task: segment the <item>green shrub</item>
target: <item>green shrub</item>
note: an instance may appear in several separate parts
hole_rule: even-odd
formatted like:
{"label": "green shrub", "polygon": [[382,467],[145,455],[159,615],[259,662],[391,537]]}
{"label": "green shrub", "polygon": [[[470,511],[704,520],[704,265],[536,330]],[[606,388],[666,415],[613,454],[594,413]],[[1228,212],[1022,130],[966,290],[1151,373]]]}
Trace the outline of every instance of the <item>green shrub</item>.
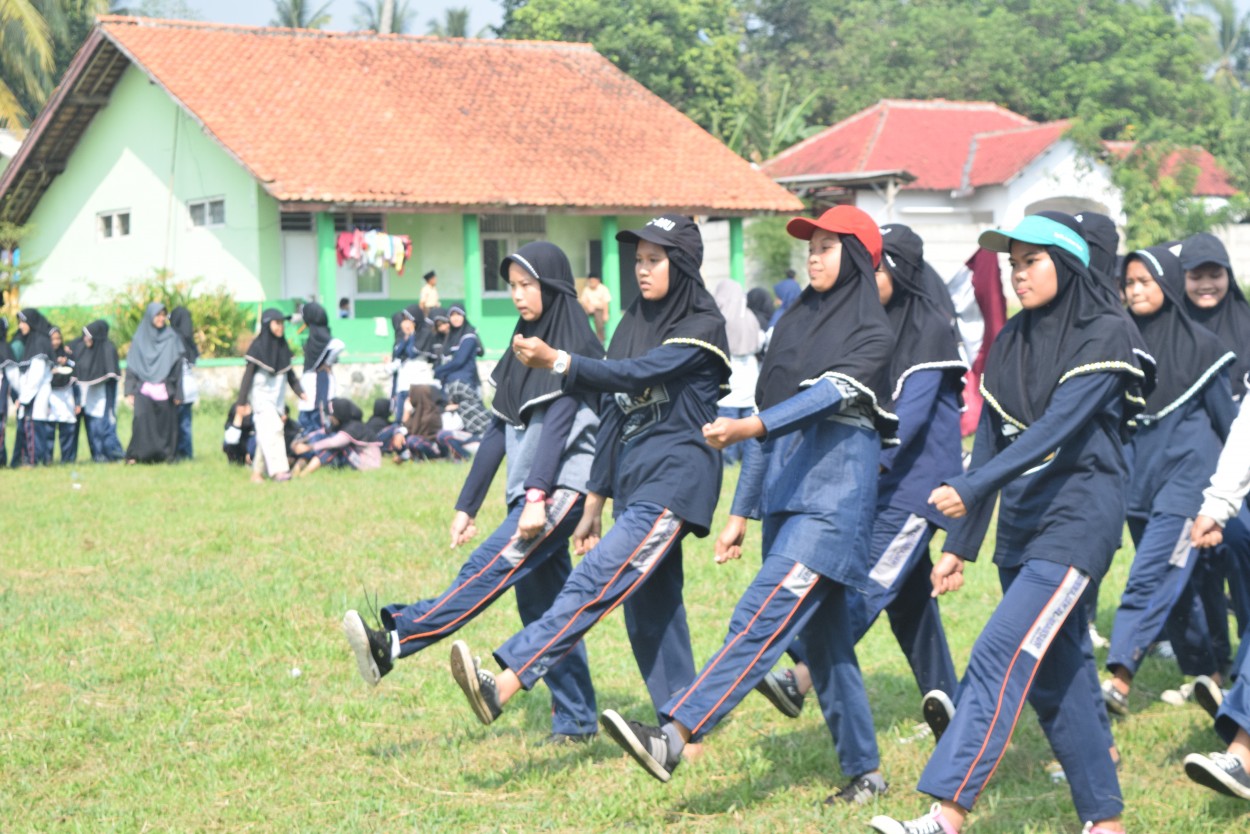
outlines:
{"label": "green shrub", "polygon": [[148,304],[153,301],[161,301],[170,311],[179,306],[186,306],[192,315],[196,343],[202,357],[241,356],[240,341],[252,331],[253,313],[240,305],[224,287],[201,291],[198,286],[201,279],[176,280],[168,270],[156,269],[150,277],[133,281],[109,295],[98,309],[112,325],[111,337],[124,358]]}

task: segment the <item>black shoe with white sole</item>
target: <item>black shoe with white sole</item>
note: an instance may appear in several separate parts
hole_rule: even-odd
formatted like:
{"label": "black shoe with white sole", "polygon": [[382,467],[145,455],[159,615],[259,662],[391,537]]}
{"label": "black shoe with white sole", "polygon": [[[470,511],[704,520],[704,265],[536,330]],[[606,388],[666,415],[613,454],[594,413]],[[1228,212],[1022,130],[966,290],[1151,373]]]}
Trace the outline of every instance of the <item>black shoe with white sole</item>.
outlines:
{"label": "black shoe with white sole", "polygon": [[483,725],[490,725],[503,712],[499,702],[494,674],[480,668],[480,661],[472,656],[466,642],[457,639],[452,645],[451,650],[450,664],[453,677],[464,693],[472,709]]}
{"label": "black shoe with white sole", "polygon": [[1223,752],[1214,752],[1206,756],[1199,754],[1188,754],[1184,760],[1185,770],[1190,779],[1203,786],[1229,796],[1250,800],[1250,778],[1240,760],[1234,755]]}
{"label": "black shoe with white sole", "polygon": [[370,628],[356,610],[348,610],[342,621],[342,629],[355,657],[360,677],[370,686],[376,686],[380,681],[393,667],[393,662],[389,635],[386,631]]}
{"label": "black shoe with white sole", "polygon": [[888,793],[888,785],[878,774],[875,779],[866,773],[853,779],[839,792],[828,797],[823,804],[827,806],[833,806],[849,804],[856,805],[863,805],[871,803],[878,797]]}
{"label": "black shoe with white sole", "polygon": [[1216,718],[1223,701],[1224,693],[1223,689],[1208,676],[1203,675],[1196,678],[1193,682],[1192,699],[1197,703],[1209,714],[1212,719]]}
{"label": "black shoe with white sole", "polygon": [[658,727],[624,719],[620,714],[610,709],[601,714],[600,723],[609,736],[652,776],[662,782],[668,782],[681,760],[680,754],[672,755],[667,735]]}
{"label": "black shoe with white sole", "polygon": [[772,705],[784,715],[791,718],[797,718],[801,713],[805,698],[804,694],[800,691],[793,670],[769,673],[754,689],[766,697]]}
{"label": "black shoe with white sole", "polygon": [[932,690],[924,696],[922,703],[922,713],[926,723],[932,731],[936,742],[940,740],[942,736],[953,720],[955,713],[955,707],[949,696],[941,690]]}

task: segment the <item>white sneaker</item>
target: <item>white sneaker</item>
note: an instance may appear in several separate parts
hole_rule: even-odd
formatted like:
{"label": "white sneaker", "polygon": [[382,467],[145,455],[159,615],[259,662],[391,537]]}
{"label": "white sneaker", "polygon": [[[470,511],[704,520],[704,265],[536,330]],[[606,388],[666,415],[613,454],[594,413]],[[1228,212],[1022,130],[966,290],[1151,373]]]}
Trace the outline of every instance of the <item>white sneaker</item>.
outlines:
{"label": "white sneaker", "polygon": [[1162,692],[1160,696],[1160,700],[1170,705],[1179,707],[1185,705],[1191,700],[1194,690],[1194,683],[1186,683],[1175,689],[1169,689]]}
{"label": "white sneaker", "polygon": [[1098,631],[1095,625],[1091,623],[1088,628],[1088,632],[1094,649],[1105,649],[1109,648],[1110,644],[1109,640],[1102,636]]}

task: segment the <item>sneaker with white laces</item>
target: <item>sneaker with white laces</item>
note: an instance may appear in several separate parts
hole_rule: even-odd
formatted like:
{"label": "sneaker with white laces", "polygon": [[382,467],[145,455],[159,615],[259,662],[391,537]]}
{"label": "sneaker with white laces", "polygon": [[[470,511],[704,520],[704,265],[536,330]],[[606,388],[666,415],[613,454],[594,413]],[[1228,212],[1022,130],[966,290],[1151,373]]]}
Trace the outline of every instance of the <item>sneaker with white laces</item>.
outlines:
{"label": "sneaker with white laces", "polygon": [[1117,689],[1111,680],[1107,680],[1102,683],[1101,688],[1104,703],[1109,713],[1115,716],[1125,717],[1130,714],[1128,696]]}
{"label": "sneaker with white laces", "polygon": [[1176,656],[1175,651],[1170,641],[1161,641],[1152,644],[1148,651],[1150,655],[1167,660],[1175,660]]}
{"label": "sneaker with white laces", "polygon": [[457,640],[452,644],[450,664],[453,677],[464,693],[472,709],[483,725],[490,725],[502,712],[502,707],[499,703],[494,674],[480,668],[480,659],[472,656],[466,643],[462,640]]}
{"label": "sneaker with white laces", "polygon": [[1184,706],[1191,700],[1194,690],[1194,683],[1185,683],[1174,689],[1164,690],[1160,695],[1160,700],[1172,706]]}
{"label": "sneaker with white laces", "polygon": [[953,720],[955,715],[955,707],[949,696],[941,690],[933,690],[923,696],[922,705],[922,714],[933,734],[936,742],[940,740],[942,736]]}
{"label": "sneaker with white laces", "polygon": [[832,795],[825,799],[823,805],[832,806],[848,804],[863,805],[871,803],[878,797],[884,795],[888,792],[888,785],[878,772],[873,774],[863,774],[853,779],[837,793]]}
{"label": "sneaker with white laces", "polygon": [[788,669],[781,672],[771,672],[754,688],[767,698],[771,704],[787,717],[796,718],[800,715],[805,699],[804,695],[799,689],[793,670]]}
{"label": "sneaker with white laces", "polygon": [[870,827],[881,834],[958,834],[957,830],[942,816],[940,804],[934,803],[931,807],[929,814],[922,817],[910,820],[898,820],[894,818],[881,815],[874,817],[869,823]]}
{"label": "sneaker with white laces", "polygon": [[672,774],[681,761],[681,755],[673,753],[667,736],[661,728],[625,719],[614,710],[608,709],[601,714],[600,721],[604,729],[613,740],[653,777],[662,782],[669,782]]}
{"label": "sneaker with white laces", "polygon": [[393,667],[393,662],[389,634],[383,630],[369,628],[357,610],[349,610],[344,616],[341,626],[355,657],[360,677],[370,686],[376,686],[380,681]]}
{"label": "sneaker with white laces", "polygon": [[1212,719],[1216,718],[1224,698],[1225,691],[1208,676],[1203,675],[1196,678],[1193,683],[1192,697],[1194,701],[1206,711]]}
{"label": "sneaker with white laces", "polygon": [[1090,821],[1085,824],[1081,834],[1119,834],[1119,832],[1113,832],[1105,827],[1101,826],[1095,826],[1093,822]]}
{"label": "sneaker with white laces", "polygon": [[1250,777],[1238,757],[1226,752],[1213,752],[1208,755],[1194,754],[1187,755],[1184,760],[1185,771],[1191,780],[1203,786],[1229,796],[1250,800]]}

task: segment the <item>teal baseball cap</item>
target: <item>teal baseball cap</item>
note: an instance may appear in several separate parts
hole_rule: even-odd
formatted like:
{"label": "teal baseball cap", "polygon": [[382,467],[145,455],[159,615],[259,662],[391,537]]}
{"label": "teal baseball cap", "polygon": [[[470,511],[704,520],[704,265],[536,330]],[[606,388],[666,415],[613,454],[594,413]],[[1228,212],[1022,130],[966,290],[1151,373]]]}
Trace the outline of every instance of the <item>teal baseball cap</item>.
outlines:
{"label": "teal baseball cap", "polygon": [[1057,220],[1039,215],[1030,215],[1025,217],[1011,230],[989,230],[980,235],[978,242],[981,247],[994,252],[1008,253],[1012,242],[1017,241],[1044,246],[1055,246],[1075,256],[1088,268],[1089,262],[1089,247],[1079,230],[1074,219],[1072,228]]}

